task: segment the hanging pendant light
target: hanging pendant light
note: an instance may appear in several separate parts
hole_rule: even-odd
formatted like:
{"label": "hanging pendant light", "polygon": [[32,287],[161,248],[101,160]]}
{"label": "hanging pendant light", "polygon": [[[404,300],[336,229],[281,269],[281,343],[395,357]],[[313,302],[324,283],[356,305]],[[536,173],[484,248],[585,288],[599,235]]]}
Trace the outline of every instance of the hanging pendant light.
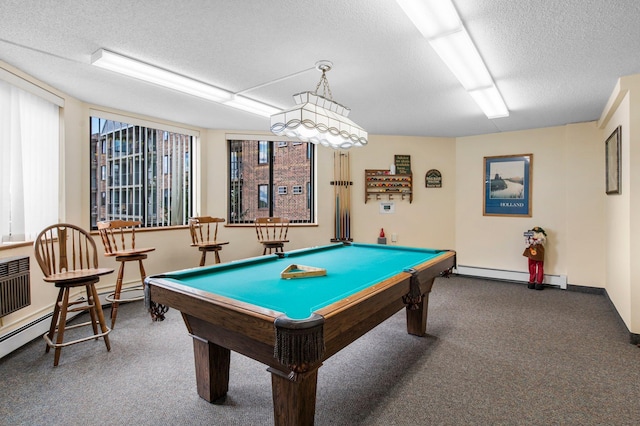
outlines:
{"label": "hanging pendant light", "polygon": [[[328,61],[320,61],[315,64],[317,69],[323,73],[314,93],[307,91],[293,95],[295,106],[288,110],[271,115],[271,132],[277,135],[290,137],[303,141],[339,149],[348,149],[354,146],[363,146],[367,144],[367,132],[348,118],[350,109],[338,103],[333,100],[326,74],[332,67],[332,63]],[[318,95],[318,89],[323,85],[323,95]]]}

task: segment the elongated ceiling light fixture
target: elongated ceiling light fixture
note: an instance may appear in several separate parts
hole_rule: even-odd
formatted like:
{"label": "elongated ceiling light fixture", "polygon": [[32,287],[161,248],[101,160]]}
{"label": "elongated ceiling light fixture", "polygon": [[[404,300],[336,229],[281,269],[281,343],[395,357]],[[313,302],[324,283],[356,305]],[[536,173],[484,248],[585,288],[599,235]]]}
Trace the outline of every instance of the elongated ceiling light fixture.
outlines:
{"label": "elongated ceiling light fixture", "polygon": [[178,74],[128,57],[117,54],[104,49],[100,49],[92,55],[91,63],[96,66],[161,86],[192,95],[204,99],[263,116],[268,117],[281,110],[264,103],[234,93]]}
{"label": "elongated ceiling light fixture", "polygon": [[[271,132],[277,135],[283,135],[298,139],[304,142],[309,142],[337,149],[346,149],[356,146],[363,146],[367,144],[367,132],[348,118],[350,109],[338,103],[333,100],[326,74],[331,69],[333,64],[329,61],[320,61],[315,64],[317,69],[323,73],[314,93],[309,91],[298,93],[293,95],[295,106],[287,111],[279,112],[271,116]],[[323,85],[323,95],[318,95],[318,89]]]}
{"label": "elongated ceiling light fixture", "polygon": [[487,68],[463,24],[451,0],[396,0],[399,5],[449,68],[486,115],[490,119],[505,117],[509,116],[509,111]]}

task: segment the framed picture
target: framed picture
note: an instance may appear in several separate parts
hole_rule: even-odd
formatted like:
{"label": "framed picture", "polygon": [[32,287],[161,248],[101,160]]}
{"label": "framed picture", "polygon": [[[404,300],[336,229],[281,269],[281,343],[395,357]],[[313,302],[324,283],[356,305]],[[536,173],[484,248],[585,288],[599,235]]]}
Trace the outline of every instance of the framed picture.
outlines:
{"label": "framed picture", "polygon": [[618,126],[609,137],[605,140],[606,166],[606,194],[620,194],[620,185],[621,179],[620,170],[621,160],[620,156],[621,144],[621,126]]}
{"label": "framed picture", "polygon": [[502,216],[531,217],[532,207],[531,203],[532,185],[532,168],[533,154],[522,154],[518,155],[512,155],[488,157],[484,157],[484,191],[483,216]]}

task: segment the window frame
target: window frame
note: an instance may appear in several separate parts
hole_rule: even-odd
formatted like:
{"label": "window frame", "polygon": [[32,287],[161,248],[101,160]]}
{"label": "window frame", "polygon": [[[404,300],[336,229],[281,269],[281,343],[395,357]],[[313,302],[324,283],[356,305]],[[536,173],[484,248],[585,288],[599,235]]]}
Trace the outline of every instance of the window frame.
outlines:
{"label": "window frame", "polygon": [[[225,226],[253,226],[255,217],[261,217],[262,211],[267,207],[261,207],[258,216],[252,217],[252,213],[246,216],[247,211],[252,211],[255,207],[247,206],[245,201],[254,199],[246,194],[248,179],[242,175],[248,173],[243,162],[252,161],[251,150],[238,145],[234,146],[233,142],[271,142],[270,160],[278,155],[279,149],[287,147],[292,148],[304,144],[305,148],[301,153],[303,158],[307,160],[309,169],[308,174],[298,186],[307,187],[307,193],[303,201],[303,208],[307,210],[308,217],[301,219],[291,219],[291,224],[303,226],[316,226],[318,216],[316,198],[317,184],[317,153],[315,144],[300,141],[295,139],[274,135],[240,134],[226,133],[228,178],[227,193],[227,222]],[[277,212],[279,207],[278,186],[284,186],[276,183],[272,175],[268,191],[271,200],[268,211],[263,212],[265,216],[283,216]],[[291,196],[291,192],[287,189],[287,194],[281,194],[283,200]],[[273,174],[273,170],[270,162],[269,167],[269,173]],[[260,163],[259,167],[268,166]],[[243,149],[248,151],[243,153]],[[305,194],[303,189],[301,194]]]}
{"label": "window frame", "polygon": [[[200,185],[198,181],[197,168],[200,138],[199,132],[195,130],[90,108],[89,113],[90,120],[110,121],[128,126],[134,134],[130,139],[120,141],[120,151],[116,154],[124,157],[133,153],[143,159],[141,164],[134,162],[121,168],[120,177],[131,182],[124,182],[122,186],[137,186],[142,187],[140,194],[135,192],[120,201],[127,204],[127,215],[121,219],[140,220],[144,229],[159,229],[186,225],[200,203],[198,189]],[[89,201],[90,229],[97,230],[97,221],[102,220],[118,219],[118,214],[123,215],[122,210],[109,201],[111,189],[106,187],[107,201],[104,205],[104,219],[96,207],[101,207],[102,187],[92,187]],[[96,150],[106,151],[106,156],[110,156],[108,144],[100,144],[94,147],[92,131],[94,127],[91,121],[89,126],[90,154],[94,155]],[[174,193],[170,188],[178,184],[182,195],[176,206],[168,201]],[[178,157],[173,161],[165,159],[166,149],[174,149],[172,157]],[[170,179],[173,169],[181,171],[174,179]],[[154,133],[153,140],[149,139],[145,132]],[[151,152],[145,144],[155,145]],[[110,174],[107,178],[107,183],[115,178]],[[155,166],[155,177],[149,168]],[[109,175],[109,166],[105,168]],[[95,173],[92,167],[90,175]]]}

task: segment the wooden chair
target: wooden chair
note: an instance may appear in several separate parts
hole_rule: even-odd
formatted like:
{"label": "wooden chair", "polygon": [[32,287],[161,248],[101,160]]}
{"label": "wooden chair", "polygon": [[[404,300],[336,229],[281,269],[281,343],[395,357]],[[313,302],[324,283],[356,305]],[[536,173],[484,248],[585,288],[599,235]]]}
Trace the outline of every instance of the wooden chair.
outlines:
{"label": "wooden chair", "polygon": [[[114,257],[120,264],[114,292],[107,296],[106,300],[112,303],[111,308],[111,328],[114,328],[117,316],[118,306],[120,302],[130,302],[144,299],[143,291],[146,274],[143,264],[143,260],[147,259],[147,253],[154,251],[155,247],[143,248],[137,248],[135,238],[135,229],[142,223],[138,221],[131,221],[115,220],[111,221],[98,222],[98,228],[105,251],[105,256],[110,257]],[[124,273],[125,263],[137,261],[139,266],[141,282],[141,287],[122,290],[123,279]],[[162,321],[168,308],[161,305],[153,305],[150,310],[151,316],[154,321]],[[122,298],[122,293],[140,291],[139,295],[126,298]]]}
{"label": "wooden chair", "polygon": [[274,248],[276,252],[283,252],[284,243],[290,242],[287,238],[289,224],[289,220],[287,219],[276,217],[268,217],[264,218],[255,218],[255,227],[258,241],[263,245],[263,256],[269,249],[269,254],[271,254]]}
{"label": "wooden chair", "polygon": [[[111,330],[106,323],[95,284],[100,280],[100,276],[112,273],[114,269],[98,268],[98,256],[95,242],[88,232],[74,225],[61,223],[46,228],[38,234],[34,242],[35,257],[44,275],[44,281],[53,283],[59,290],[52,317],[49,331],[43,337],[47,344],[46,350],[47,354],[51,348],[55,348],[54,361],[54,366],[58,365],[62,347],[103,337],[108,352],[110,347],[108,334]],[[92,325],[93,334],[64,342],[64,335],[66,330],[82,327]],[[66,327],[67,313],[89,311],[90,321]],[[86,300],[69,301],[71,290],[77,287],[85,287]]]}
{"label": "wooden chair", "polygon": [[204,266],[206,261],[206,256],[207,252],[214,252],[216,264],[221,262],[219,255],[219,251],[222,250],[222,246],[230,243],[227,241],[217,241],[218,229],[218,224],[225,222],[225,218],[216,218],[208,216],[203,216],[201,217],[193,217],[189,219],[189,226],[192,243],[191,244],[192,247],[197,247],[200,252],[202,253],[199,266]]}

